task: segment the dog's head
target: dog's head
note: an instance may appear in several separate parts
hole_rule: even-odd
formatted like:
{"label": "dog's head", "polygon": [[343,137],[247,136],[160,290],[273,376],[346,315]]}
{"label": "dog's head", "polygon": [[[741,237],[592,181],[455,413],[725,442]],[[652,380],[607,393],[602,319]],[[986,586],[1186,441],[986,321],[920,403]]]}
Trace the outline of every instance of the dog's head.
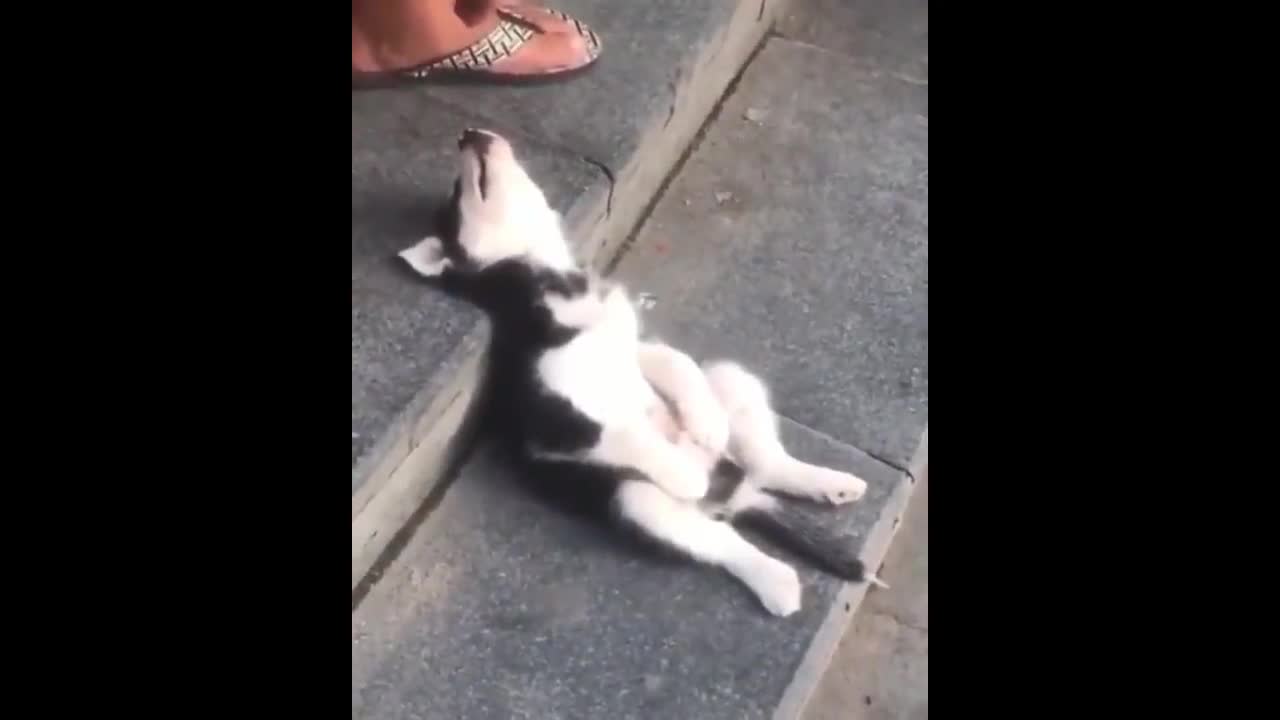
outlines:
{"label": "dog's head", "polygon": [[401,252],[400,256],[418,273],[429,278],[447,274],[476,274],[506,260],[519,260],[534,267],[569,270],[575,265],[564,235],[559,214],[550,207],[542,191],[519,161],[511,144],[507,139],[491,131],[468,129],[459,138],[459,171],[450,200],[437,219],[438,232]]}

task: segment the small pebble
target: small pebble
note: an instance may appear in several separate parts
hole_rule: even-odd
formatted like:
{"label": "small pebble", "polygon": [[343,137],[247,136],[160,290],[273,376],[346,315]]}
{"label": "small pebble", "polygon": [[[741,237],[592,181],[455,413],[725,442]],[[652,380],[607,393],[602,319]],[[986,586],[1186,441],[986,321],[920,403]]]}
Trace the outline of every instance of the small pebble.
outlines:
{"label": "small pebble", "polygon": [[715,198],[718,204],[723,204],[727,202],[733,198],[733,193],[726,191],[720,191],[715,193]]}
{"label": "small pebble", "polygon": [[657,298],[651,293],[643,292],[638,295],[638,303],[641,309],[645,310],[649,310],[656,306]]}
{"label": "small pebble", "polygon": [[744,114],[745,119],[751,122],[759,124],[767,117],[767,111],[757,108],[748,108]]}

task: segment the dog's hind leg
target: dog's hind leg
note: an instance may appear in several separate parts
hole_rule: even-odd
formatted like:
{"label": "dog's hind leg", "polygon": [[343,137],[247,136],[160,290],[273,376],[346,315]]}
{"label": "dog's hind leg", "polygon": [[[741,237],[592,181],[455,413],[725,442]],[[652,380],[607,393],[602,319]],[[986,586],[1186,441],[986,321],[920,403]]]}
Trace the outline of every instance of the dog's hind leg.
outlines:
{"label": "dog's hind leg", "polygon": [[704,365],[703,370],[710,386],[727,413],[730,426],[729,456],[745,469],[749,481],[756,486],[786,494],[837,504],[855,501],[864,495],[867,487],[865,481],[851,474],[804,462],[792,456],[780,441],[776,416],[771,406],[767,386],[759,379],[734,362],[718,361]]}
{"label": "dog's hind leg", "polygon": [[787,564],[768,555],[741,536],[730,524],[710,518],[694,504],[678,501],[650,482],[627,480],[620,485],[615,496],[616,509],[621,519],[651,538],[699,562],[720,567],[728,571],[749,587],[769,612],[786,617],[800,608],[802,591],[797,572]]}
{"label": "dog's hind leg", "polygon": [[710,386],[706,375],[690,356],[663,343],[648,340],[639,344],[638,351],[638,362],[645,379],[663,396],[674,405],[682,426],[692,440],[716,458],[725,454],[729,437],[729,422],[723,407]]}
{"label": "dog's hind leg", "polygon": [[604,428],[596,445],[585,454],[588,460],[606,465],[634,469],[675,498],[686,500],[700,500],[708,493],[711,472],[697,461],[695,456],[670,441],[645,417],[634,422]]}

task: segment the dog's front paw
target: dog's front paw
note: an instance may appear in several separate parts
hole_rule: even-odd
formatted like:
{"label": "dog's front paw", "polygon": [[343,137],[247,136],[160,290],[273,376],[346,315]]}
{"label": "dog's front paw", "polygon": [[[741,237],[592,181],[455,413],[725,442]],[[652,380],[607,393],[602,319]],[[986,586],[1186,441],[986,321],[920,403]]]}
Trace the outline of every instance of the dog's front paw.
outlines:
{"label": "dog's front paw", "polygon": [[695,443],[715,457],[722,457],[727,449],[730,437],[730,424],[729,417],[721,407],[713,401],[682,404],[678,409],[684,429]]}
{"label": "dog's front paw", "polygon": [[451,267],[451,262],[445,255],[442,242],[439,238],[433,236],[422,239],[419,243],[398,253],[400,257],[412,267],[416,272],[425,277],[431,278],[440,276]]}

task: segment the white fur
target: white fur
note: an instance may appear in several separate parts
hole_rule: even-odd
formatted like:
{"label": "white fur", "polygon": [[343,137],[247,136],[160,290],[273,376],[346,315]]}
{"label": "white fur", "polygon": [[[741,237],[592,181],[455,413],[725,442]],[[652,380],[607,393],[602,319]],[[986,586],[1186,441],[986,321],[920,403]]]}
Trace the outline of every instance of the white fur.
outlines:
{"label": "white fur", "polygon": [[[527,256],[550,268],[565,270],[575,268],[575,261],[563,236],[561,216],[548,204],[542,191],[518,162],[509,141],[497,134],[485,132],[492,138],[485,159],[486,193],[480,193],[481,160],[473,150],[463,150],[459,155],[459,179],[462,185],[460,208],[463,219],[458,238],[460,244],[480,268],[508,258]],[[416,271],[426,277],[437,277],[452,265],[445,257],[438,237],[430,236],[398,254]]]}
{"label": "white fur", "polygon": [[724,568],[738,578],[754,592],[766,609],[778,616],[789,616],[800,608],[802,591],[798,576],[794,569],[758,549],[726,523],[711,519],[696,507],[674,499],[652,484],[639,481],[627,481],[619,490],[619,508],[624,516],[661,540],[686,552],[697,560]]}
{"label": "white fur", "polygon": [[850,474],[803,462],[790,455],[779,440],[776,416],[772,410],[767,388],[761,380],[733,362],[720,361],[706,364],[704,372],[713,393],[728,413],[731,440],[728,451],[730,457],[748,472],[748,479],[758,487],[797,496],[840,504],[856,501],[864,495],[867,488],[865,481]]}
{"label": "white fur", "polygon": [[403,259],[417,272],[428,277],[440,275],[451,265],[450,261],[444,257],[440,239],[435,236],[426,238],[418,243],[400,252],[399,256]]}
{"label": "white fur", "polygon": [[546,301],[557,321],[581,330],[564,346],[545,352],[538,364],[539,375],[546,387],[569,400],[576,409],[603,427],[600,442],[585,455],[587,460],[636,468],[677,499],[696,500],[704,496],[708,488],[708,466],[696,456],[670,440],[653,420],[663,402],[639,364],[639,318],[624,289],[616,285],[601,296],[593,291],[571,301],[551,295]]}
{"label": "white fur", "polygon": [[511,144],[499,135],[487,133],[492,139],[485,159],[487,183],[487,190],[483,197],[479,191],[480,161],[474,152],[461,152],[460,157],[460,175],[464,188],[461,205],[462,214],[465,220],[458,239],[470,256],[483,266],[506,258],[528,254],[549,267],[564,270],[574,267],[574,261],[567,244],[562,241],[561,217],[547,202],[542,191],[517,162]]}
{"label": "white fur", "polygon": [[639,343],[637,360],[646,379],[675,407],[682,425],[692,441],[716,458],[723,456],[728,448],[730,432],[729,418],[721,403],[712,390],[707,377],[691,357],[665,344],[651,341]]}
{"label": "white fur", "polygon": [[[572,299],[549,293],[542,299],[558,323],[580,330],[567,344],[544,352],[535,368],[544,384],[602,427],[600,441],[579,458],[638,469],[652,481],[623,481],[615,500],[622,515],[657,538],[683,550],[700,561],[725,568],[750,588],[770,612],[784,617],[800,608],[801,588],[795,570],[752,545],[730,525],[714,518],[697,502],[707,494],[709,471],[722,456],[734,459],[746,472],[747,481],[730,500],[730,509],[767,508],[778,500],[760,491],[764,489],[837,503],[850,502],[864,495],[866,483],[852,475],[802,462],[783,448],[765,383],[736,364],[722,361],[701,367],[684,352],[659,342],[642,340],[639,312],[623,287],[592,277],[587,294]],[[475,151],[462,150],[460,245],[479,266],[518,256],[557,270],[576,269],[559,218],[517,161],[508,142],[496,135],[484,159],[487,185],[483,198],[479,188],[480,160]],[[437,238],[427,238],[400,254],[415,271],[427,276],[439,275],[450,267]]]}

